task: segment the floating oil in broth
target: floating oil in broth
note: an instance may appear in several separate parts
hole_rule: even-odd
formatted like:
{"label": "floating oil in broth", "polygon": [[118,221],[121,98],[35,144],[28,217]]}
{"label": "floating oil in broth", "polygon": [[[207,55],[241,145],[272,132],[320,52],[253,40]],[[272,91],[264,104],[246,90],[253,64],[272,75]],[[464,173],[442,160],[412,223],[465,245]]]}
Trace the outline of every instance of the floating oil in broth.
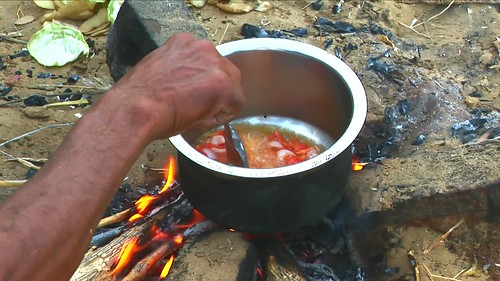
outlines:
{"label": "floating oil in broth", "polygon": [[[302,135],[293,132],[273,125],[260,125],[240,123],[232,125],[238,133],[242,141],[246,151],[250,168],[275,168],[299,163],[309,159],[323,152],[325,148]],[[204,133],[195,143],[195,148],[200,152],[210,158],[226,164],[230,164],[226,152],[226,147],[223,130],[222,129]]]}

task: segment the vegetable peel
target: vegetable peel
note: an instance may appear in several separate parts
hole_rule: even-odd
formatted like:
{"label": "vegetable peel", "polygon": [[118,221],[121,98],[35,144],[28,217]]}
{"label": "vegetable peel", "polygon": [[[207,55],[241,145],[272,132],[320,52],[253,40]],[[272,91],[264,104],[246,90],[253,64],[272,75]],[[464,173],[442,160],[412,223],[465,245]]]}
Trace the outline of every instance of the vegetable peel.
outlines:
{"label": "vegetable peel", "polygon": [[31,37],[27,45],[28,50],[32,56],[41,64],[45,66],[62,66],[77,59],[81,54],[88,55],[90,51],[90,49],[84,38],[83,34],[75,27],[61,23],[57,21],[54,21],[45,25]]}

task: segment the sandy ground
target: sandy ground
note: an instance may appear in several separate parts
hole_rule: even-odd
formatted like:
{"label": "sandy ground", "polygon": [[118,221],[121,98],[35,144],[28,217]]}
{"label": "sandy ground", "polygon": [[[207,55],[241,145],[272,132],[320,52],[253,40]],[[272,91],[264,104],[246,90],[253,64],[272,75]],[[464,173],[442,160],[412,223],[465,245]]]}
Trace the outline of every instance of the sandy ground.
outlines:
{"label": "sandy ground", "polygon": [[[368,2],[359,13],[361,1],[346,1],[340,14],[332,15],[330,9],[336,1],[326,1],[322,10],[316,11],[307,6],[309,1],[270,1],[273,8],[266,13],[252,12],[240,15],[227,14],[212,6],[192,10],[195,16],[206,29],[214,45],[243,38],[240,32],[242,23],[265,24],[265,29],[274,30],[308,27],[309,36],[298,39],[320,47],[327,39],[333,39],[333,44],[327,50],[333,54],[335,47],[343,48],[348,42],[357,45],[360,49],[354,51],[344,60],[358,74],[366,88],[370,106],[367,124],[377,124],[383,121],[385,107],[394,104],[407,94],[406,89],[367,69],[367,58],[378,55],[390,47],[377,36],[352,36],[348,34],[322,36],[312,27],[315,17],[322,16],[331,20],[343,20],[358,26],[374,22],[392,32],[403,42],[398,46],[399,51],[393,50],[395,61],[408,66],[408,61],[417,56],[421,58],[419,64],[421,75],[437,81],[449,81],[450,85],[456,85],[460,99],[453,101],[461,107],[456,111],[462,114],[476,106],[496,113],[500,107],[498,64],[498,50],[491,44],[499,34],[498,7],[487,5],[454,5],[444,14],[417,29],[431,38],[418,34],[398,23],[410,24],[413,18],[422,20],[442,11],[446,6],[419,4],[412,5],[398,4],[391,1]],[[91,38],[95,41],[95,56],[81,59],[64,67],[51,68],[43,67],[29,56],[11,59],[6,57],[22,50],[25,44],[0,40],[0,54],[3,58],[6,68],[0,72],[0,84],[4,85],[19,70],[23,76],[8,95],[24,98],[34,94],[44,95],[62,93],[65,88],[46,91],[35,88],[41,84],[55,84],[66,81],[70,75],[79,74],[82,78],[76,85],[92,87],[105,87],[112,84],[105,61],[104,37]],[[8,161],[12,157],[49,158],[71,127],[50,128],[1,147],[0,180],[25,180],[30,169],[16,161]],[[0,144],[28,132],[47,126],[77,122],[77,113],[85,113],[85,108],[47,108],[43,118],[29,117],[22,103],[15,103],[0,107]],[[400,240],[388,260],[388,264],[395,263],[401,268],[400,280],[411,280],[411,269],[406,261],[402,262],[401,255],[405,256],[408,249],[426,246],[442,233],[430,228],[407,228],[395,230]],[[134,187],[154,184],[159,179],[157,174],[144,172],[140,165],[162,167],[168,155],[174,152],[166,141],[157,141],[147,148],[132,168],[126,181]],[[460,247],[447,244],[426,258],[427,266],[436,274],[452,277],[462,269],[467,269],[474,265],[473,257]],[[15,31],[13,22],[22,15],[32,15],[39,19],[45,12],[30,1],[1,1],[0,6],[0,33]],[[475,243],[473,249],[489,251],[477,266],[476,277],[456,277],[462,280],[500,280],[499,270],[500,250],[493,248],[484,249],[481,245],[481,234],[476,234],[476,239],[470,239],[466,243]],[[434,139],[423,145],[434,146],[436,150],[452,149],[460,143],[448,135],[449,125],[458,120],[450,117],[446,127],[435,129],[431,135]],[[41,23],[37,20],[29,24],[17,27],[23,35],[17,39],[27,41],[33,33],[41,27]],[[412,140],[402,141],[397,153],[403,154],[415,153],[415,148],[409,145]],[[480,98],[473,104],[465,104],[467,96],[480,91]],[[15,189],[0,188],[0,202]],[[35,78],[39,73],[53,73],[57,77],[52,79]],[[412,73],[408,68],[401,67],[402,74]],[[33,71],[33,77],[27,77],[27,70]],[[423,273],[422,280],[429,280]],[[395,276],[385,279],[396,280]],[[100,96],[93,96],[95,102]]]}

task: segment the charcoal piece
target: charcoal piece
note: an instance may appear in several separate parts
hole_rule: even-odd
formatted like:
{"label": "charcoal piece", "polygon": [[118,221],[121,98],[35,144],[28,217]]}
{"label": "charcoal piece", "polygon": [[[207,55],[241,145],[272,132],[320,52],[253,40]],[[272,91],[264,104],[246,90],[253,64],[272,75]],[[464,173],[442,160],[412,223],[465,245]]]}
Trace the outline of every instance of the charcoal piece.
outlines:
{"label": "charcoal piece", "polygon": [[35,77],[38,78],[45,79],[49,78],[53,79],[58,77],[58,76],[52,73],[42,73],[44,72],[40,73]]}
{"label": "charcoal piece", "polygon": [[78,74],[76,74],[69,76],[67,79],[67,83],[69,84],[73,84],[79,81],[80,77]]}
{"label": "charcoal piece", "polygon": [[388,76],[395,70],[394,65],[383,61],[380,61],[378,57],[375,57],[368,59],[367,65],[368,69],[373,70],[382,74]]}
{"label": "charcoal piece", "polygon": [[245,24],[242,25],[241,31],[241,35],[243,35],[245,39],[252,38],[269,38],[270,36],[264,29],[258,26],[253,25],[245,23]]}
{"label": "charcoal piece", "polygon": [[27,180],[31,179],[37,172],[37,170],[35,169],[30,168],[27,172],[25,178]]}
{"label": "charcoal piece", "polygon": [[472,119],[463,121],[463,122],[456,123],[452,125],[452,135],[455,137],[460,139],[463,143],[467,143],[478,137],[478,133],[479,129],[483,128],[484,125],[487,121],[487,119],[481,118],[474,118]]}
{"label": "charcoal piece", "polygon": [[29,51],[26,49],[22,49],[22,50],[14,54],[8,56],[10,60],[11,59],[12,59],[20,57],[25,57],[29,55]]}
{"label": "charcoal piece", "polygon": [[398,101],[396,105],[396,109],[398,110],[399,114],[403,115],[404,116],[408,115],[410,108],[410,103],[407,98],[402,100]]}
{"label": "charcoal piece", "polygon": [[96,246],[98,247],[103,246],[107,244],[112,240],[124,232],[125,229],[122,225],[118,227],[106,230],[97,234],[92,237],[90,244],[90,246]]}
{"label": "charcoal piece", "polygon": [[33,71],[31,69],[27,69],[26,71],[27,75],[27,77],[32,78],[33,76]]}
{"label": "charcoal piece", "polygon": [[380,74],[389,79],[395,83],[401,86],[406,79],[404,75],[398,70],[396,68],[394,64],[382,60],[383,58],[390,57],[390,49],[387,49],[386,51],[379,55],[375,57],[370,57],[367,62],[367,69],[372,70]]}
{"label": "charcoal piece", "polygon": [[315,22],[314,25],[323,32],[332,33],[352,33],[356,32],[356,28],[352,25],[346,22],[340,21],[336,21],[334,22],[322,17],[318,17]]}
{"label": "charcoal piece", "polygon": [[344,46],[343,49],[344,52],[349,52],[353,50],[357,50],[358,48],[358,46],[349,42],[349,43]]}
{"label": "charcoal piece", "polygon": [[343,60],[344,58],[339,47],[335,47],[334,52],[335,56],[340,59]]}
{"label": "charcoal piece", "polygon": [[1,97],[8,95],[11,91],[13,89],[13,85],[12,84],[8,84],[7,86],[0,85],[0,96],[3,96]]}
{"label": "charcoal piece", "polygon": [[21,75],[22,77],[22,72],[20,70],[16,70],[18,71],[15,71],[15,75]]}
{"label": "charcoal piece", "polygon": [[12,95],[8,96],[0,96],[2,100],[7,101],[19,100],[20,98],[19,96],[15,95]]}
{"label": "charcoal piece", "polygon": [[473,119],[468,120],[458,123],[456,123],[452,125],[452,129],[455,134],[466,134],[476,132],[478,129],[483,127],[483,126],[487,121],[486,119],[482,118],[475,118]]}
{"label": "charcoal piece", "polygon": [[369,31],[373,34],[385,35],[388,38],[393,41],[398,40],[398,38],[391,32],[374,23],[371,23],[369,27]]}
{"label": "charcoal piece", "polygon": [[0,70],[3,70],[7,68],[7,66],[6,66],[4,61],[2,56],[1,58],[0,56]]}
{"label": "charcoal piece", "polygon": [[312,10],[313,9],[317,11],[321,10],[321,9],[323,6],[324,5],[324,1],[322,0],[318,0],[315,2],[311,3]]}
{"label": "charcoal piece", "polygon": [[424,143],[426,139],[426,136],[423,134],[419,134],[413,142],[412,145],[420,145]]}
{"label": "charcoal piece", "polygon": [[330,38],[326,40],[323,43],[323,47],[325,50],[333,44],[333,38]]}
{"label": "charcoal piece", "polygon": [[395,274],[399,273],[400,269],[399,267],[384,267],[383,272],[385,275],[390,276],[394,275]]}
{"label": "charcoal piece", "polygon": [[283,32],[284,31],[276,30],[266,30],[266,31],[269,35],[270,38],[276,38],[287,39],[290,37]]}
{"label": "charcoal piece", "polygon": [[304,28],[300,27],[298,28],[297,28],[289,30],[283,30],[283,32],[290,34],[293,36],[298,37],[302,37],[307,36],[308,33],[307,28]]}
{"label": "charcoal piece", "polygon": [[332,7],[332,12],[334,15],[339,14],[342,10],[342,6],[339,4],[337,4]]}
{"label": "charcoal piece", "polygon": [[47,100],[43,96],[39,95],[33,95],[29,97],[25,99],[24,99],[23,103],[27,106],[42,106],[48,104]]}

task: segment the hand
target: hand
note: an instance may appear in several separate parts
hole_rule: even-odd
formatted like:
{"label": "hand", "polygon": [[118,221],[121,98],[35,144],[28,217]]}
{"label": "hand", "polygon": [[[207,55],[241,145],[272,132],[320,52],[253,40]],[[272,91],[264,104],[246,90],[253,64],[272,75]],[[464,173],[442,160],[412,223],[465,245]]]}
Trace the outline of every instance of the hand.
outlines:
{"label": "hand", "polygon": [[243,89],[240,81],[241,77],[239,69],[226,58],[222,57],[210,42],[205,40],[197,40],[187,33],[181,33],[173,36],[163,45],[145,57],[119,81],[106,96],[118,95],[121,102],[127,103],[121,105],[122,110],[130,110],[132,114],[139,114],[138,118],[142,118],[151,125],[151,139],[167,137],[181,132],[196,123],[201,122],[205,125],[217,125],[235,118],[243,107],[244,101]]}

